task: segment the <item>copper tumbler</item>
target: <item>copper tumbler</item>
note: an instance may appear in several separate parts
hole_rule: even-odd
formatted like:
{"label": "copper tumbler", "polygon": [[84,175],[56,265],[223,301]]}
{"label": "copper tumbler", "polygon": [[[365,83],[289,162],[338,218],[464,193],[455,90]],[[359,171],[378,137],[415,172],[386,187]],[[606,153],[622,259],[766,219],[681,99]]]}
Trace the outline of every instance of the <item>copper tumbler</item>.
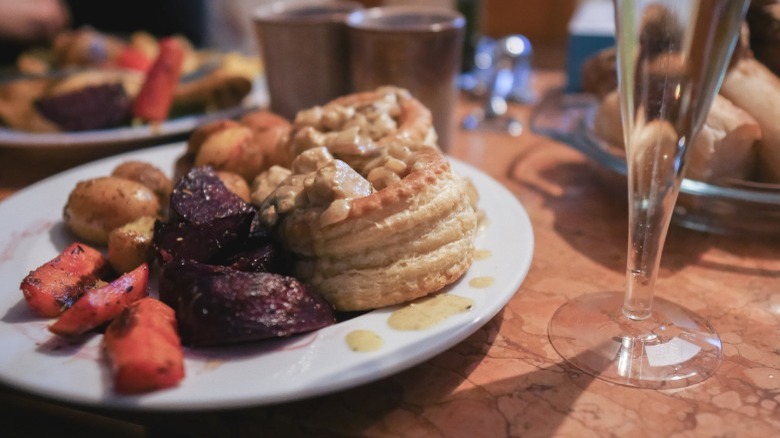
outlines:
{"label": "copper tumbler", "polygon": [[351,12],[362,7],[361,3],[350,1],[301,1],[291,2],[281,1],[255,8],[253,19],[267,81],[271,111],[292,120],[300,110],[325,103],[350,92],[348,33],[345,23],[346,16]]}
{"label": "copper tumbler", "polygon": [[454,120],[458,94],[457,77],[460,71],[465,25],[465,18],[454,9],[428,6],[386,6],[353,11],[346,20],[349,31],[351,76],[354,91],[368,91],[384,85],[394,85],[407,89],[432,112],[434,126],[439,139],[439,146],[446,151],[451,144],[454,126]]}

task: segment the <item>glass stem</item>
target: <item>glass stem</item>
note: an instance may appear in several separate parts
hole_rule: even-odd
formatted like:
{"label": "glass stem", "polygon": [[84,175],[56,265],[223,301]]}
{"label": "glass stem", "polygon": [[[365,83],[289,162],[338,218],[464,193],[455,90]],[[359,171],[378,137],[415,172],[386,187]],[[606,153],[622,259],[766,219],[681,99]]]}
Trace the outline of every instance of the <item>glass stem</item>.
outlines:
{"label": "glass stem", "polygon": [[681,179],[677,169],[654,165],[648,166],[648,162],[657,164],[658,160],[649,160],[637,157],[628,159],[634,168],[629,179],[629,203],[629,228],[627,274],[627,286],[623,309],[624,315],[633,320],[642,320],[651,316],[654,292],[662,253]]}

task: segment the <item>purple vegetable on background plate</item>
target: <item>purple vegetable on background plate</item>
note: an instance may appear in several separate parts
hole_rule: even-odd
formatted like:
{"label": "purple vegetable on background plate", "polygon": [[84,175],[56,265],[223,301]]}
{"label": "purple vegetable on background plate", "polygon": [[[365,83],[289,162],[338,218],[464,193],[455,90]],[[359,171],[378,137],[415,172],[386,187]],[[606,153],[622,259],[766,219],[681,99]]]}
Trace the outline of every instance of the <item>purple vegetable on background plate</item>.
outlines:
{"label": "purple vegetable on background plate", "polygon": [[107,129],[121,126],[129,122],[131,115],[131,100],[120,83],[114,83],[85,87],[81,89],[53,96],[43,97],[35,102],[35,107],[44,117],[57,125],[65,131],[81,131]]}

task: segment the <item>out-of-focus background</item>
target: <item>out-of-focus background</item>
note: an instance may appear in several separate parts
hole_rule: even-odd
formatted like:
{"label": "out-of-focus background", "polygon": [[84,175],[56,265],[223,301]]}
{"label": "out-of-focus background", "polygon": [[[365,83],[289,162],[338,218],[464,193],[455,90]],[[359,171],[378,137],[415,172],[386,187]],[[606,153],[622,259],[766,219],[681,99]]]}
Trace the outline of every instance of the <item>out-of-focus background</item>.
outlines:
{"label": "out-of-focus background", "polygon": [[[66,28],[76,28],[87,25],[108,33],[127,34],[142,29],[158,37],[174,34],[185,35],[195,46],[235,50],[250,54],[256,54],[256,37],[251,23],[252,11],[257,7],[277,0],[136,0],[130,2],[107,2],[99,0],[0,0],[0,63],[10,64],[27,46],[44,42]],[[538,68],[559,68],[565,65],[569,24],[577,8],[584,3],[612,3],[607,0],[358,0],[367,7],[406,4],[430,4],[458,9],[467,17],[468,37],[466,44],[466,66],[469,61],[470,49],[480,36],[498,38],[513,34],[522,34],[528,38],[537,52],[544,52],[544,56],[536,59]],[[283,0],[289,2],[306,0]]]}
{"label": "out-of-focus background", "polygon": [[[367,7],[407,4],[428,4],[459,9],[467,17],[471,37],[477,37],[481,35],[497,38],[513,34],[524,34],[538,50],[550,51],[541,61],[553,67],[562,67],[565,62],[565,44],[567,37],[567,26],[580,0],[384,0],[358,0]],[[260,4],[269,3],[269,0],[205,0],[208,13],[208,44],[217,46],[251,50],[255,47],[254,35],[249,18],[253,9]]]}

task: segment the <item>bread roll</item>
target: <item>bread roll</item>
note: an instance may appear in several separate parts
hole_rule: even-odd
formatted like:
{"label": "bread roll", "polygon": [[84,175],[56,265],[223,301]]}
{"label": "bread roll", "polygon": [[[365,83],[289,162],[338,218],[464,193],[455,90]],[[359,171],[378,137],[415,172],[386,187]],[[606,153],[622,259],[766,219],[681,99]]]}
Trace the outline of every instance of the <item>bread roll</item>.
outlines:
{"label": "bread roll", "polygon": [[[762,137],[762,132],[757,121],[747,113],[722,96],[717,95],[713,102],[704,125],[691,146],[689,162],[686,174],[688,178],[708,182],[730,179],[748,180],[754,178],[755,168],[756,144]],[[623,147],[624,142],[619,100],[617,91],[613,91],[604,98],[597,110],[594,120],[594,133],[601,139],[614,146]]]}
{"label": "bread roll", "polygon": [[592,56],[585,61],[582,68],[582,88],[584,92],[595,94],[598,98],[603,98],[611,92],[617,89],[617,76],[616,53],[615,47],[610,47],[601,50]]}
{"label": "bread roll", "polygon": [[763,182],[780,183],[780,79],[761,63],[754,58],[743,58],[732,68],[726,74],[720,93],[753,117],[757,122],[762,132],[762,139],[758,143],[758,178]]}

